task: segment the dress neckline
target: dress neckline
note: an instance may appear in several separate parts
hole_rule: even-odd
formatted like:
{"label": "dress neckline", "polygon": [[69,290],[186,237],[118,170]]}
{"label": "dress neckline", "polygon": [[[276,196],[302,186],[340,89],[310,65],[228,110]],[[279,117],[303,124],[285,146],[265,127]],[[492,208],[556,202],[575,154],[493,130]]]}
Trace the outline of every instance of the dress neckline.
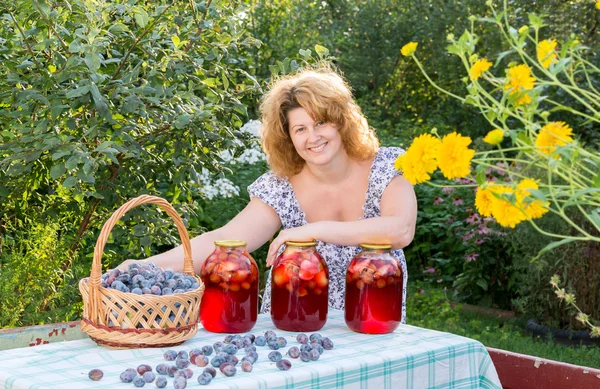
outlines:
{"label": "dress neckline", "polygon": [[[374,169],[376,161],[380,154],[381,148],[379,148],[377,152],[372,161],[369,173],[368,180],[368,184],[365,195],[365,199],[364,203],[362,207],[362,216],[357,219],[357,221],[365,219],[366,217],[367,204],[368,204],[371,191],[372,183],[372,178],[374,173]],[[285,177],[285,182],[288,187],[291,194],[291,197],[298,210],[301,218],[301,225],[305,225],[308,224],[304,210],[301,207],[298,200],[294,189],[291,183],[287,177]]]}

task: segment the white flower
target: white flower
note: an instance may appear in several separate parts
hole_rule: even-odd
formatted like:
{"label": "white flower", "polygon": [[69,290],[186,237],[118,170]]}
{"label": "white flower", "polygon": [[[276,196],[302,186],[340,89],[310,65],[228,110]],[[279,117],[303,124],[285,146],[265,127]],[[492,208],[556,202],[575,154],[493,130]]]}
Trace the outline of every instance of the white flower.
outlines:
{"label": "white flower", "polygon": [[258,120],[250,120],[250,121],[244,124],[240,129],[240,131],[245,132],[251,133],[252,134],[256,137],[260,137],[260,131],[262,127],[262,123]]}

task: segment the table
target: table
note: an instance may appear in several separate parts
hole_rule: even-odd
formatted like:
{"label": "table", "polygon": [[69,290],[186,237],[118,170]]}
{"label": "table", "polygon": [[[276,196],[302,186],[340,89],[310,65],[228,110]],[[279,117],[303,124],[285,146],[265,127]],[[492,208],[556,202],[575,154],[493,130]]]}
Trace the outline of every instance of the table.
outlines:
{"label": "table", "polygon": [[[318,361],[304,362],[286,357],[293,363],[289,371],[280,371],[266,357],[271,350],[266,347],[257,347],[259,358],[250,374],[243,372],[239,366],[235,377],[225,377],[219,370],[216,377],[207,387],[216,389],[351,388],[381,388],[385,389],[408,388],[502,388],[495,368],[485,347],[475,340],[447,333],[425,329],[409,325],[401,325],[394,333],[383,335],[370,335],[354,333],[346,327],[342,311],[330,309],[326,326],[318,332],[334,341],[334,349],[324,352]],[[154,367],[160,363],[173,363],[164,361],[163,354],[167,349],[112,350],[98,346],[91,339],[81,339],[30,347],[0,351],[0,388],[134,388],[133,384],[120,383],[119,376],[127,367],[136,368],[139,364],[146,363]],[[216,334],[200,329],[195,337],[181,345],[171,348],[177,351],[197,348],[223,340],[225,334]],[[283,355],[288,348],[297,344],[294,333],[275,330],[269,315],[261,314],[252,332],[256,335],[270,329],[288,340],[288,346],[281,350]],[[204,368],[190,365],[194,373],[187,387],[200,388],[197,378]],[[88,379],[88,371],[99,367],[104,373],[102,380],[95,382]],[[168,377],[167,388],[173,388],[173,378]],[[157,388],[153,383],[148,383],[145,388]]]}

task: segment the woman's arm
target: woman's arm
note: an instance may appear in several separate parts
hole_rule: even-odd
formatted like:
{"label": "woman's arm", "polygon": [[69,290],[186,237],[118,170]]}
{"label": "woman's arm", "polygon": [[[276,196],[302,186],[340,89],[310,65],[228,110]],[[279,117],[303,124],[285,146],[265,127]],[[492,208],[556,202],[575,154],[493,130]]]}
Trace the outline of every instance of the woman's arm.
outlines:
{"label": "woman's arm", "polygon": [[[253,198],[244,209],[223,227],[203,234],[191,239],[192,258],[194,263],[194,272],[199,274],[204,261],[214,249],[214,240],[245,240],[248,244],[247,248],[250,253],[259,248],[271,238],[282,225],[278,215],[273,209],[258,198]],[[175,271],[183,271],[183,248],[181,245],[171,250],[139,261],[150,262],[164,269],[169,268]],[[118,268],[125,269],[136,260],[129,260],[122,263]]]}
{"label": "woman's arm", "polygon": [[380,206],[381,216],[352,222],[324,221],[312,223],[296,228],[282,230],[270,246],[267,258],[267,265],[272,266],[279,248],[284,242],[289,240],[308,241],[313,239],[344,246],[356,246],[362,243],[370,243],[391,244],[394,250],[405,247],[412,241],[415,231],[417,211],[417,203],[413,187],[408,181],[401,176],[397,176],[392,180],[383,193]]}

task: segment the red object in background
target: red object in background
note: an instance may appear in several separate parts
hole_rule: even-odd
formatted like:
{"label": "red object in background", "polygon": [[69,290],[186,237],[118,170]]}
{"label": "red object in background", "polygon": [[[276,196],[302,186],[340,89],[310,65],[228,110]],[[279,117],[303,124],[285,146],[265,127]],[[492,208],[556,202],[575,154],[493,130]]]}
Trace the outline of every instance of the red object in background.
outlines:
{"label": "red object in background", "polygon": [[600,370],[587,367],[574,365],[532,356],[491,348],[487,348],[495,367],[502,385],[503,389],[595,389],[600,388]]}
{"label": "red object in background", "polygon": [[345,320],[348,327],[355,332],[374,334],[383,334],[392,332],[397,328],[402,318],[402,304],[403,274],[398,260],[390,254],[391,245],[379,245],[361,244],[363,250],[350,261],[346,275],[345,312]]}
{"label": "red object in background", "polygon": [[207,331],[221,333],[237,333],[246,332],[252,329],[257,321],[258,307],[258,283],[259,279],[257,266],[254,260],[246,250],[246,242],[231,240],[215,241],[216,248],[203,264],[201,272],[201,278],[205,285],[205,289],[200,308],[200,322]]}
{"label": "red object in background", "polygon": [[286,248],[277,258],[272,268],[271,299],[271,316],[275,327],[282,330],[304,332],[317,331],[323,327],[327,319],[328,305],[329,274],[326,263],[316,250],[316,242],[286,242]]}

